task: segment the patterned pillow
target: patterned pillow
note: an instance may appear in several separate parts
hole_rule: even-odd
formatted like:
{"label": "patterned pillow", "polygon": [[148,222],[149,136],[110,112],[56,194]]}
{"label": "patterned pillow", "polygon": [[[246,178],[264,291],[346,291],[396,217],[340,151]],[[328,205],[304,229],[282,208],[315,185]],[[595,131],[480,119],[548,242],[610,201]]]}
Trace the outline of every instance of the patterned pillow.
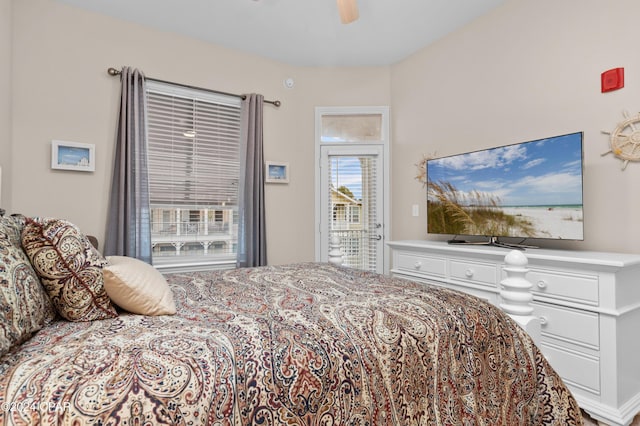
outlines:
{"label": "patterned pillow", "polygon": [[22,234],[22,246],[58,312],[64,318],[71,321],[90,321],[116,317],[117,314],[104,288],[102,267],[108,263],[91,244],[86,236],[74,225],[64,220],[49,218],[27,218]]}
{"label": "patterned pillow", "polygon": [[21,218],[8,217],[2,216],[0,220],[0,356],[9,351],[12,347],[21,343],[54,319],[56,315],[50,300],[20,245],[21,233],[23,225]]}

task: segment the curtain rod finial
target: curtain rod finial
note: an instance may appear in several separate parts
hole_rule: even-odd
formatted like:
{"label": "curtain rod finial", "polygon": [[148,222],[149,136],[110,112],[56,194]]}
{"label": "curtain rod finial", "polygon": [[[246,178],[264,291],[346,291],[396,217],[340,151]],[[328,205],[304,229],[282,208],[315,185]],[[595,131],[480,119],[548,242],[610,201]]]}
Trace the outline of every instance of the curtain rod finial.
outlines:
{"label": "curtain rod finial", "polygon": [[107,70],[109,75],[114,76],[121,74],[121,71],[114,69],[116,68],[111,67]]}

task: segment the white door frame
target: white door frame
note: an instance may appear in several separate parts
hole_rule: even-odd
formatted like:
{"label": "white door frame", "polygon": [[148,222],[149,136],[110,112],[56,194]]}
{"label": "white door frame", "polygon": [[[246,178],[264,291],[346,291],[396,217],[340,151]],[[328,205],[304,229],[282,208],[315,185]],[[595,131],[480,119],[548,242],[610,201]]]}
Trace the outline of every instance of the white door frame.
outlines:
{"label": "white door frame", "polygon": [[[384,273],[388,273],[390,265],[390,250],[386,243],[389,239],[391,219],[390,196],[390,149],[389,106],[384,106],[360,107],[315,107],[315,114],[315,230],[315,261],[321,261],[322,247],[322,236],[321,209],[325,207],[321,202],[321,190],[320,169],[322,160],[320,146],[348,146],[353,148],[377,145],[382,145],[382,187],[380,193],[382,200],[382,207],[380,220],[382,224],[383,250],[382,255]],[[382,118],[382,127],[381,132],[382,140],[378,141],[327,143],[321,143],[321,119],[323,115],[341,115],[369,114],[380,114]]]}

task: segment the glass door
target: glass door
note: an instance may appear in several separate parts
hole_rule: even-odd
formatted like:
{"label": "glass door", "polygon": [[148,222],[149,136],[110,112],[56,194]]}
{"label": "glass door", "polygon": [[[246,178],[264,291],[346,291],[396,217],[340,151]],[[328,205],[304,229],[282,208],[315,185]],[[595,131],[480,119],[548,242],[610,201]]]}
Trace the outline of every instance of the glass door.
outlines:
{"label": "glass door", "polygon": [[315,173],[316,213],[316,261],[327,261],[332,237],[338,237],[344,266],[382,273],[389,270],[389,249],[384,245],[390,231],[387,225],[390,217],[389,188],[389,108],[384,106],[372,107],[316,107],[316,127],[315,146],[317,168]]}
{"label": "glass door", "polygon": [[333,237],[338,237],[343,258],[343,265],[367,271],[382,272],[384,247],[383,228],[383,211],[381,191],[383,174],[381,161],[382,151],[381,146],[321,146],[321,229],[321,252],[325,261],[328,256],[329,244]]}

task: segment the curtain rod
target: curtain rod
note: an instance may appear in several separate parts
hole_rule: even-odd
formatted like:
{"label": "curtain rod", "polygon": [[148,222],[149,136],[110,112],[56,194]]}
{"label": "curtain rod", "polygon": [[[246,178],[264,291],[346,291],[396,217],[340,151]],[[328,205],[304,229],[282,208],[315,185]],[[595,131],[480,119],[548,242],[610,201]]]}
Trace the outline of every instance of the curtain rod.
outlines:
{"label": "curtain rod", "polygon": [[[189,85],[162,80],[159,79],[144,77],[148,80],[154,81],[156,82],[170,84],[192,89],[202,90],[218,94],[236,97],[240,98],[244,100],[246,97],[246,95],[241,95],[235,94],[203,88]],[[114,68],[110,67],[107,71],[109,75],[114,76],[120,75],[121,71]],[[281,107],[281,102],[278,100],[272,101],[268,100],[264,100],[263,102],[271,104],[277,107]]]}

